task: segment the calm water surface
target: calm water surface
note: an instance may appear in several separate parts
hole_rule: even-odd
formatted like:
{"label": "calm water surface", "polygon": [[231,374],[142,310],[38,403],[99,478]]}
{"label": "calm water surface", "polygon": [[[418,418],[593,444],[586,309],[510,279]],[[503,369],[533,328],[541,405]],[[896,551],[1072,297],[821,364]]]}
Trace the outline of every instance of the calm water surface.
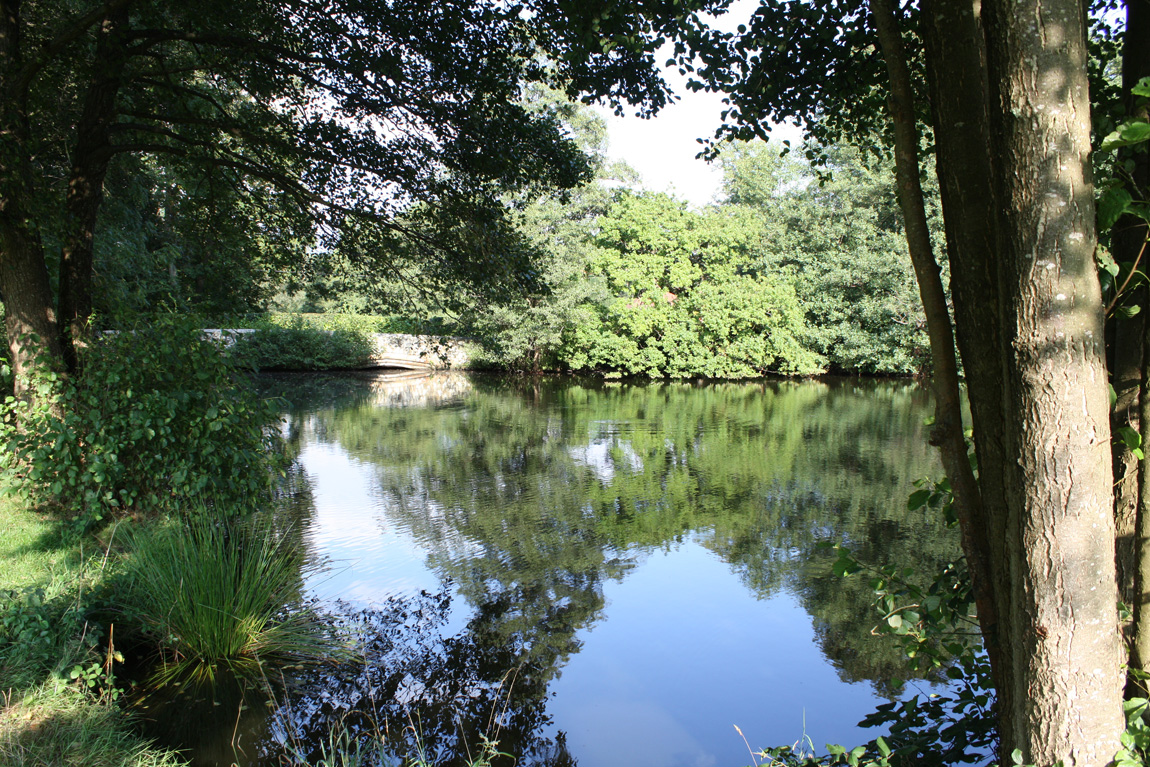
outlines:
{"label": "calm water surface", "polygon": [[284,430],[297,461],[293,495],[282,513],[299,524],[314,561],[324,566],[306,582],[309,593],[359,637],[358,661],[320,672],[283,669],[288,689],[269,702],[250,692],[218,692],[205,708],[179,703],[181,728],[162,724],[156,732],[196,748],[199,764],[274,764],[284,747],[318,757],[330,726],[386,730],[398,745],[418,729],[422,745],[447,765],[488,733],[521,764],[737,767],[751,761],[736,724],[755,747],[811,740],[857,744],[877,735],[854,724],[885,698],[907,692],[890,680],[905,673],[890,641],[868,635],[875,622],[865,578],[837,579],[831,572],[834,554],[817,543],[846,542],[861,559],[933,572],[956,555],[956,539],[939,521],[905,509],[912,480],[939,473],[922,425],[931,405],[925,391],[908,382],[794,382],[699,384],[524,383],[444,374],[424,377],[308,376],[276,379],[269,385],[291,403]]}

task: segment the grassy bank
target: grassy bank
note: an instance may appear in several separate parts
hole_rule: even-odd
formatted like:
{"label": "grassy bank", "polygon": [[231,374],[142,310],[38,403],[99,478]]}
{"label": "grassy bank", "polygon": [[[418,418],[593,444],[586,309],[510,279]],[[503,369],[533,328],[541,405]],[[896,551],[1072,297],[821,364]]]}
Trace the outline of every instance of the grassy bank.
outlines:
{"label": "grassy bank", "polygon": [[[92,644],[85,618],[88,596],[101,588],[105,570],[105,552],[94,538],[69,535],[65,523],[33,511],[16,495],[0,497],[0,605],[0,763],[9,767],[64,765],[146,767],[184,763],[173,753],[153,748],[132,732],[130,720],[113,702],[110,694],[99,694],[87,685],[93,668],[100,669],[99,651]],[[85,672],[72,679],[71,671],[78,666]]]}

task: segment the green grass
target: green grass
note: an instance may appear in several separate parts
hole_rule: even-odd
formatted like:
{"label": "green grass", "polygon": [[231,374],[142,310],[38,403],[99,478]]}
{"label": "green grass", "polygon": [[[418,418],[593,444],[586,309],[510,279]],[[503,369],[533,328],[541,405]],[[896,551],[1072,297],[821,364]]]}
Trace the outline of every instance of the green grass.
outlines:
{"label": "green grass", "polygon": [[78,767],[174,767],[185,763],[173,752],[152,748],[127,728],[124,714],[112,704],[97,702],[76,687],[62,684],[48,684],[5,704],[0,711],[0,763],[8,767],[53,767],[71,765]]}
{"label": "green grass", "polygon": [[6,767],[72,765],[158,767],[183,763],[174,754],[153,748],[132,732],[127,716],[106,697],[99,697],[70,677],[69,670],[77,665],[90,666],[99,660],[92,655],[92,636],[84,620],[88,596],[105,575],[105,550],[94,538],[69,535],[66,522],[31,510],[19,495],[0,496],[0,611],[0,763]]}
{"label": "green grass", "polygon": [[48,586],[54,579],[77,571],[80,561],[80,550],[76,545],[67,543],[63,524],[48,516],[30,512],[19,497],[3,494],[0,498],[0,530],[4,531],[0,539],[0,562],[4,563],[0,571],[0,592]]}

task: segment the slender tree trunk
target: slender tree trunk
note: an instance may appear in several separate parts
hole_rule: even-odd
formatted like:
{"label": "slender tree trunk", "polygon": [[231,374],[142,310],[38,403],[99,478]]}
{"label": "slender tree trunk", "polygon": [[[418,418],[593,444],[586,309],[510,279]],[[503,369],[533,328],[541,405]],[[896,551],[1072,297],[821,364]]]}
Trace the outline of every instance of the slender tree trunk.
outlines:
{"label": "slender tree trunk", "polygon": [[[1137,593],[1139,578],[1137,532],[1142,484],[1139,460],[1123,440],[1114,439],[1112,443],[1112,469],[1114,477],[1114,509],[1116,528],[1116,553],[1117,581],[1120,600],[1131,609],[1134,616],[1133,624],[1124,628],[1128,639],[1135,634],[1140,603]],[[1140,432],[1144,338],[1146,330],[1144,312],[1130,318],[1109,320],[1114,323],[1111,350],[1110,378],[1116,397],[1111,416],[1111,432],[1115,433],[1125,426]],[[1146,293],[1145,285],[1134,288],[1133,302],[1144,306]]]}
{"label": "slender tree trunk", "polygon": [[953,489],[955,509],[961,528],[963,550],[968,562],[981,628],[995,674],[1003,669],[997,626],[998,611],[991,588],[993,579],[980,489],[969,462],[963,428],[955,341],[940,271],[933,251],[920,181],[919,142],[914,105],[914,95],[893,0],[870,0],[870,9],[890,78],[889,106],[895,133],[895,153],[898,197],[903,216],[907,242],[927,320],[932,355],[936,410],[935,427],[930,440],[940,448],[944,467]]}
{"label": "slender tree trunk", "polygon": [[[1150,479],[1146,460],[1133,462],[1133,456],[1126,455],[1124,462],[1127,473],[1119,486],[1124,502],[1118,508],[1126,513],[1119,515],[1120,522],[1126,523],[1120,531],[1119,542],[1132,532],[1132,542],[1123,552],[1119,562],[1129,563],[1124,569],[1133,575],[1133,595],[1125,600],[1135,613],[1132,632],[1130,667],[1144,672],[1150,670],[1150,556]],[[1118,328],[1129,336],[1142,335],[1140,354],[1128,353],[1122,372],[1122,383],[1136,377],[1129,369],[1136,363],[1138,367],[1136,396],[1129,396],[1129,412],[1138,414],[1138,418],[1131,418],[1129,425],[1140,431],[1145,449],[1150,447],[1150,332],[1146,317],[1150,291],[1143,285],[1134,301],[1143,311]],[[1150,119],[1150,110],[1145,105],[1138,107],[1130,89],[1142,78],[1150,74],[1150,0],[1127,0],[1127,13],[1123,55],[1123,83],[1129,111],[1144,120]],[[1115,257],[1119,261],[1137,261],[1140,255],[1143,272],[1150,261],[1150,248],[1144,251],[1149,233],[1145,221],[1129,216],[1119,221],[1112,245]],[[1150,197],[1150,154],[1137,152],[1128,157],[1134,163],[1131,175],[1135,196],[1144,200]],[[1146,683],[1131,679],[1127,687],[1146,695]],[[1134,530],[1129,530],[1130,504],[1136,509]],[[1136,464],[1136,472],[1129,469],[1130,463]],[[1134,485],[1137,494],[1131,492],[1129,485]],[[1133,505],[1128,499],[1134,494]]]}
{"label": "slender tree trunk", "polygon": [[1018,748],[1027,764],[1103,765],[1112,761],[1123,728],[1121,664],[1123,660],[1118,634],[1108,390],[1100,290],[1093,261],[1096,239],[1090,157],[1090,123],[1084,7],[1076,0],[987,0],[985,6],[990,97],[991,153],[996,159],[996,197],[999,210],[997,249],[1004,380],[996,392],[970,390],[971,398],[1006,396],[1006,509],[1005,532],[1009,578],[995,589],[1010,592],[1009,633],[1016,650],[1010,681],[1016,704],[1002,715],[1020,718],[1011,725],[1013,741],[1002,744],[1007,754]]}
{"label": "slender tree trunk", "polygon": [[[921,31],[925,48],[935,142],[935,153],[945,225],[957,340],[969,389],[981,392],[994,392],[1002,383],[1001,325],[997,311],[999,289],[994,254],[997,226],[990,138],[986,52],[979,0],[928,0],[924,3]],[[984,567],[989,574],[989,585],[1008,580],[1005,529],[1006,514],[1004,401],[1002,397],[984,396],[969,398],[981,496],[981,518],[971,518],[977,547],[986,553]],[[1010,591],[991,592],[996,611],[993,621],[980,615],[983,634],[992,658],[999,714],[999,732],[1002,742],[1013,742],[1012,724],[1018,717],[1002,715],[1017,705],[1006,671],[1014,665],[1014,643],[1007,633],[1010,627],[996,618],[1011,611]]]}
{"label": "slender tree trunk", "polygon": [[103,199],[104,181],[113,151],[108,130],[116,118],[116,99],[125,63],[125,53],[120,35],[127,12],[121,9],[105,19],[98,33],[94,62],[94,73],[85,97],[84,107],[77,126],[77,139],[66,197],[66,234],[61,254],[58,314],[61,333],[61,346],[67,368],[75,373],[78,363],[75,346],[85,338],[92,313],[93,248],[99,209]]}

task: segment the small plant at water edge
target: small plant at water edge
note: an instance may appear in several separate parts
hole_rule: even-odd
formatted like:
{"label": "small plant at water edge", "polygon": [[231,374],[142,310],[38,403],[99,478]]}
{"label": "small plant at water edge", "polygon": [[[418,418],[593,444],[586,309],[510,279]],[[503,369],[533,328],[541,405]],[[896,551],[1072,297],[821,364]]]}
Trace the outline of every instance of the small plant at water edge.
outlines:
{"label": "small plant at water edge", "polygon": [[185,675],[202,680],[212,679],[221,665],[240,673],[256,671],[263,659],[313,661],[339,655],[339,648],[302,602],[302,572],[305,567],[303,548],[295,534],[279,531],[257,518],[232,517],[220,520],[207,513],[190,515],[186,520],[131,535],[121,607],[128,621],[143,628],[159,647],[161,662],[157,673],[159,681]]}

